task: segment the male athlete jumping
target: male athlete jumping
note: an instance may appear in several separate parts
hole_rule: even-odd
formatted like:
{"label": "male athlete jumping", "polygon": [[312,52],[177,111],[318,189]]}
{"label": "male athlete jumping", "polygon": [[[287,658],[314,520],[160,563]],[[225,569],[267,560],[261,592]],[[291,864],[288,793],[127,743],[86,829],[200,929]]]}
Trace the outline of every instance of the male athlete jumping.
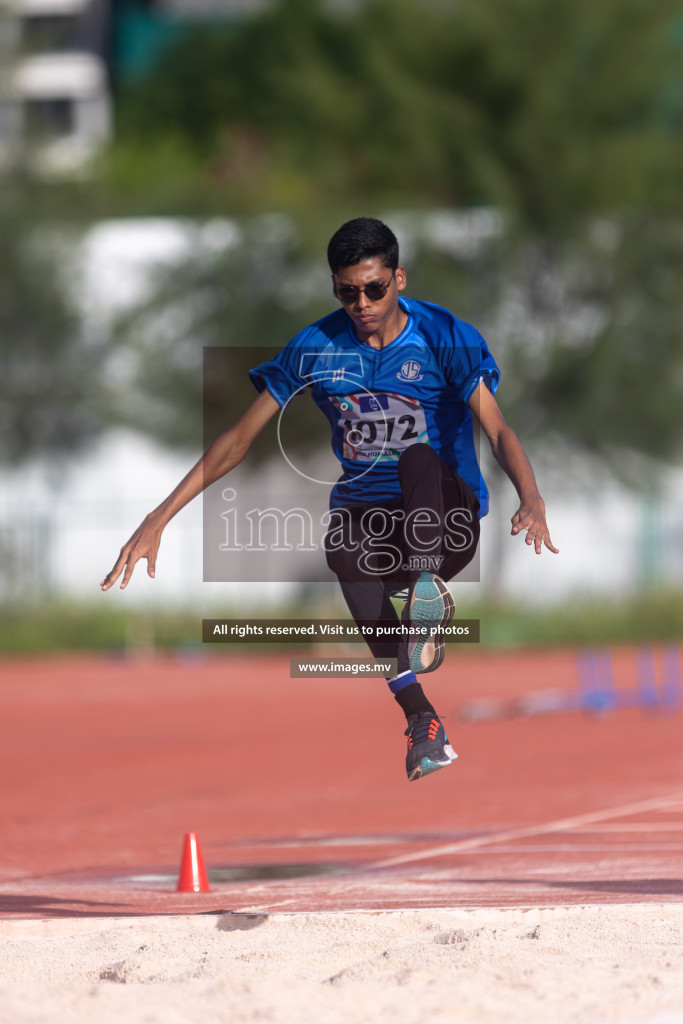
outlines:
{"label": "male athlete jumping", "polygon": [[[334,293],[342,308],[296,334],[275,359],[254,368],[249,375],[260,394],[236,425],[218,437],[172,493],[146,518],[127,543],[100,587],[107,591],[124,572],[121,587],[126,588],[138,559],[146,558],[152,578],[162,531],[173,516],[201,491],[238,465],[265,424],[295,395],[307,389],[332,426],[332,447],[343,470],[331,493],[331,520],[325,543],[328,564],[337,577],[350,612],[357,623],[396,623],[396,639],[368,638],[374,656],[397,658],[397,673],[387,683],[407,718],[406,776],[412,781],[448,765],[457,757],[416,676],[439,668],[444,656],[443,630],[454,615],[454,602],[447,583],[473,559],[479,539],[479,520],[488,510],[488,493],[476,459],[473,421],[482,425],[495,457],[517,490],[521,504],[512,518],[512,534],[526,531],[526,543],[540,555],[543,545],[556,554],[546,523],[545,508],[529,461],[518,438],[505,421],[494,397],[500,374],[484,340],[476,330],[439,306],[400,296],[407,284],[396,237],[380,220],[360,217],[343,225],[329,241],[328,256]],[[391,599],[407,588],[407,598],[400,621]]]}

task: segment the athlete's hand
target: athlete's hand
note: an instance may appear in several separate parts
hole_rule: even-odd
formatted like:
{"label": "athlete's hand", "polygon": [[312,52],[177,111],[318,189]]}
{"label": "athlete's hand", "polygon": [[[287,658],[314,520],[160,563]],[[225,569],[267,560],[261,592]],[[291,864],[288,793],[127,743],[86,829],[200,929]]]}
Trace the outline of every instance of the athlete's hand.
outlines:
{"label": "athlete's hand", "polygon": [[552,543],[545,517],[545,504],[540,496],[524,500],[512,518],[512,536],[526,530],[526,544],[535,547],[536,554],[541,554],[543,544],[554,553],[560,552]]}
{"label": "athlete's hand", "polygon": [[136,564],[142,558],[147,558],[147,572],[150,577],[154,579],[156,558],[164,525],[151,513],[145,519],[132,536],[122,548],[118,559],[114,566],[100,584],[102,590],[106,591],[112,587],[123,571],[123,577],[120,588],[125,589],[131,577]]}

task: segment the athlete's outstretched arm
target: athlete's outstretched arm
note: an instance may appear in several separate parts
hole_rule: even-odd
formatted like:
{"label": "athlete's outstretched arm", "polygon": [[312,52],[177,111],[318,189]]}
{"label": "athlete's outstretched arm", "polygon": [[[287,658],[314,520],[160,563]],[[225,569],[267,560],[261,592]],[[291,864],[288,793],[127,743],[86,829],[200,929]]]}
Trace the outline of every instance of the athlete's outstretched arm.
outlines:
{"label": "athlete's outstretched arm", "polygon": [[149,577],[154,577],[156,558],[163,530],[172,517],[201,492],[236,466],[245,456],[252,442],[280,407],[268,391],[264,390],[238,422],[230,429],[218,437],[190,471],[162,503],[146,517],[122,549],[115,565],[100,584],[102,591],[110,589],[123,571],[121,588],[125,588],[130,579],[136,564],[142,557],[147,559]]}
{"label": "athlete's outstretched arm", "polygon": [[480,383],[469,402],[470,407],[488,437],[494,456],[515,487],[520,499],[520,507],[511,519],[513,536],[526,530],[526,544],[534,546],[537,554],[541,553],[543,544],[554,553],[560,553],[551,541],[545,515],[545,504],[539,492],[531,464],[519,439],[506,422],[494,397],[484,383]]}

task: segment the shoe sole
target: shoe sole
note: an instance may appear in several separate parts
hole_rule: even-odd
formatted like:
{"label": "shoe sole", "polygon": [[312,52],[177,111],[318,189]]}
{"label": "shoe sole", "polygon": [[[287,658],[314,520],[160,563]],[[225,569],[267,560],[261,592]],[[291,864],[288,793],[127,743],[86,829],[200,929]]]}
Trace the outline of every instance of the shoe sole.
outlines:
{"label": "shoe sole", "polygon": [[439,762],[433,761],[426,756],[422,758],[420,764],[415,767],[408,775],[408,781],[415,781],[419,779],[424,775],[430,774],[453,763],[458,758],[457,754],[449,744],[445,744],[444,750],[447,759]]}
{"label": "shoe sole", "polygon": [[[453,618],[455,607],[453,596],[443,580],[431,573],[422,573],[415,585],[412,592],[408,611],[411,624],[422,626],[434,631],[438,627],[445,628]],[[443,662],[445,655],[445,643],[442,637],[432,635],[409,643],[409,651],[410,669],[417,674],[435,671]]]}

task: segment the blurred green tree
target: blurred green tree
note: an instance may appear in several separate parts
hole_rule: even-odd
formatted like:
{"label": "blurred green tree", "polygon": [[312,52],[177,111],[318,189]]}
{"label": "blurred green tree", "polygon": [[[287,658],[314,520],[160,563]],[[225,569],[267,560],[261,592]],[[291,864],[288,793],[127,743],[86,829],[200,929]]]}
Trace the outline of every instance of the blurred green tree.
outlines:
{"label": "blurred green tree", "polygon": [[[681,52],[674,32],[680,14],[676,0],[661,0],[655,5],[642,0],[513,0],[503,5],[486,5],[474,0],[416,5],[408,0],[372,0],[340,14],[317,0],[287,0],[240,24],[197,26],[171,45],[148,75],[127,85],[118,100],[118,147],[129,156],[116,166],[130,168],[130,153],[138,150],[146,168],[157,145],[164,159],[176,151],[184,175],[192,153],[214,195],[236,210],[356,204],[360,195],[366,203],[465,206],[494,203],[515,212],[525,230],[567,230],[585,213],[638,206],[678,209],[682,148],[678,131],[682,109],[676,89]],[[155,187],[164,176],[161,159]]]}
{"label": "blurred green tree", "polygon": [[[189,237],[189,251],[172,265],[156,272],[146,301],[120,315],[113,331],[119,365],[125,368],[109,391],[108,419],[142,431],[173,448],[206,445],[235,422],[257,395],[249,381],[248,370],[273,356],[305,323],[327,314],[334,305],[328,273],[320,263],[313,265],[291,222],[281,215],[266,215],[241,224],[238,237],[217,245],[214,238],[222,232],[215,222],[197,226]],[[323,421],[312,403],[301,403],[301,415],[290,419],[297,426],[289,443],[315,447]],[[270,429],[253,445],[255,458],[272,455],[276,444]]]}
{"label": "blurred green tree", "polygon": [[[410,292],[444,303],[483,328],[507,372],[501,400],[525,438],[559,437],[626,470],[623,450],[673,458],[681,444],[681,301],[675,279],[680,252],[683,93],[680,88],[680,14],[677,0],[513,0],[501,6],[466,0],[455,4],[373,0],[341,14],[314,0],[286,0],[240,25],[196,27],[170,46],[148,77],[130,85],[121,96],[117,166],[124,182],[139,152],[151,192],[163,194],[168,154],[179,154],[187,213],[210,202],[239,213],[273,208],[294,212],[319,260],[330,232],[347,216],[397,209],[490,207],[502,212],[503,229],[485,245],[446,255],[425,237],[410,258]],[[158,379],[157,434],[174,443],[190,435],[183,404],[198,424],[199,377],[189,386],[190,348],[197,368],[200,345],[281,343],[304,323],[328,310],[317,303],[283,304],[284,282],[314,274],[308,256],[285,245],[267,283],[250,271],[259,246],[255,242],[210,265],[178,267],[128,333],[143,352],[135,423],[149,423],[155,403],[141,400]],[[170,288],[177,313],[184,295],[192,326],[164,347],[143,339],[145,316],[157,317]]]}
{"label": "blurred green tree", "polygon": [[14,466],[35,456],[56,460],[81,450],[104,430],[98,399],[101,387],[103,345],[97,339],[85,337],[82,319],[76,307],[73,284],[69,277],[69,265],[58,245],[59,236],[30,214],[30,195],[5,180],[0,210],[0,439],[0,462]]}
{"label": "blurred green tree", "polygon": [[[683,224],[633,212],[616,219],[597,221],[583,239],[558,244],[552,251],[542,245],[528,246],[505,286],[510,299],[515,291],[526,305],[526,322],[513,314],[499,329],[505,343],[503,356],[512,382],[503,399],[525,436],[539,441],[563,440],[578,450],[597,456],[625,481],[641,486],[652,486],[658,465],[681,458],[683,443],[683,312],[677,269],[683,259]],[[643,457],[651,462],[647,471]]]}

